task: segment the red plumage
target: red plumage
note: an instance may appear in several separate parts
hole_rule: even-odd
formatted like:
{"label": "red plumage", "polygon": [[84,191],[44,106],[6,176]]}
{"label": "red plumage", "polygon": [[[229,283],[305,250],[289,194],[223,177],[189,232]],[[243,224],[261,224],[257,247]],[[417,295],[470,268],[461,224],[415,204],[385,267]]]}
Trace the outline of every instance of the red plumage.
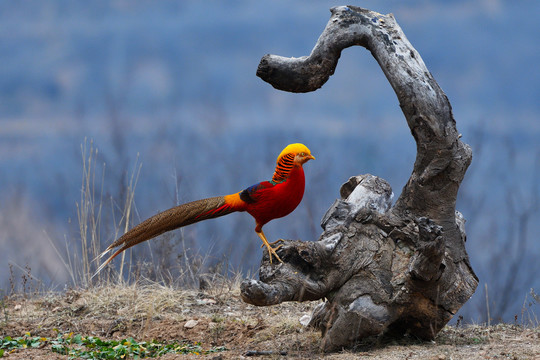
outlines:
{"label": "red plumage", "polygon": [[299,166],[292,169],[286,181],[273,185],[268,181],[260,183],[260,187],[250,195],[255,201],[252,203],[247,203],[245,211],[254,217],[259,231],[262,226],[274,219],[283,217],[291,213],[300,203],[303,197],[305,186],[305,178],[303,168]]}

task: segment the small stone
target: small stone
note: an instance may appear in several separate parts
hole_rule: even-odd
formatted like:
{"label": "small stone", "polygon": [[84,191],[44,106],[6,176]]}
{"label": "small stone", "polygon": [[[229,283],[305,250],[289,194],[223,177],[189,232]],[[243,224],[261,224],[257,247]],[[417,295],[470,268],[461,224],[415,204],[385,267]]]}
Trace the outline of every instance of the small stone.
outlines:
{"label": "small stone", "polygon": [[304,326],[308,326],[308,325],[311,320],[311,315],[305,314],[299,320],[300,324]]}
{"label": "small stone", "polygon": [[430,359],[433,360],[446,360],[446,356],[443,354],[439,354],[439,355],[431,357]]}
{"label": "small stone", "polygon": [[21,310],[22,309],[22,305],[21,304],[17,304],[14,306],[14,310],[17,311]]}
{"label": "small stone", "polygon": [[184,324],[184,328],[190,329],[195,327],[198,323],[198,321],[193,319],[188,321]]}
{"label": "small stone", "polygon": [[217,302],[216,300],[209,298],[205,298],[201,300],[200,299],[200,303],[201,305],[212,304],[216,304]]}

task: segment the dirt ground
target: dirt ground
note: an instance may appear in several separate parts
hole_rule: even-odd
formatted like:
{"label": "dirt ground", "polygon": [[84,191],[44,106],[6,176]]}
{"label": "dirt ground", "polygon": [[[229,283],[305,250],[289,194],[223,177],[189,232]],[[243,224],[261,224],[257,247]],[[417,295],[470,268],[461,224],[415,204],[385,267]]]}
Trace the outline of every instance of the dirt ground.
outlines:
{"label": "dirt ground", "polygon": [[[540,359],[540,328],[517,325],[475,326],[446,326],[433,342],[420,342],[413,339],[388,340],[370,339],[353,350],[349,349],[337,353],[323,354],[318,350],[321,339],[319,331],[303,326],[299,320],[302,316],[309,315],[318,302],[288,303],[270,307],[257,307],[243,303],[239,298],[238,289],[227,285],[213,287],[212,291],[180,290],[154,285],[148,286],[113,286],[94,288],[87,290],[72,290],[59,294],[49,294],[29,299],[20,296],[4,299],[1,307],[0,336],[22,337],[27,331],[33,336],[56,337],[58,331],[98,337],[102,339],[120,339],[132,337],[138,341],[155,339],[161,341],[183,340],[201,343],[205,350],[223,345],[227,350],[207,355],[190,355],[166,354],[160,359],[232,359],[253,358],[278,359],[282,358],[329,359],[341,360],[362,358],[375,359]],[[52,352],[49,345],[39,349],[21,349],[4,356],[8,359],[66,359],[66,357]]]}

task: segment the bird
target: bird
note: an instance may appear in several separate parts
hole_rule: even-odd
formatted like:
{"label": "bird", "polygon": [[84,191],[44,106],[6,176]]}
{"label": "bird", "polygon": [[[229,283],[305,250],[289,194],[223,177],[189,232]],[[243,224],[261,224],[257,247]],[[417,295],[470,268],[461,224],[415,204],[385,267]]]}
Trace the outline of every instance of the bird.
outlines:
{"label": "bird", "polygon": [[283,262],[276,252],[282,245],[272,248],[279,240],[269,243],[262,229],[265,224],[272,220],[283,217],[291,213],[301,202],[305,188],[305,178],[303,166],[307,161],[316,159],[304,144],[294,143],[286,146],[276,159],[276,167],[271,180],[257,183],[239,192],[233,194],[208,198],[185,203],[154,215],[131,229],[107,247],[97,258],[100,259],[107,255],[112,250],[119,247],[97,270],[94,275],[96,275],[118,255],[130,247],[169,231],[205,220],[220,217],[235,212],[247,212],[255,219],[255,232],[263,243],[261,247],[266,246],[272,264],[272,255],[281,263]]}

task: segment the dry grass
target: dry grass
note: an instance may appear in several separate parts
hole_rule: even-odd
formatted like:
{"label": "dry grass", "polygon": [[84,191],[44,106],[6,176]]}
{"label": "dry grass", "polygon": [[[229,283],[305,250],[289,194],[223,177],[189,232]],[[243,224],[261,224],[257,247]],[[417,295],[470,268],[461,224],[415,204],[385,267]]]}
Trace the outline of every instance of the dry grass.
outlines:
{"label": "dry grass", "polygon": [[[434,342],[419,342],[412,339],[373,341],[353,352],[349,350],[332,354],[321,354],[318,349],[320,342],[320,333],[299,323],[300,317],[311,312],[316,303],[287,303],[269,307],[257,307],[246,304],[239,298],[239,281],[217,278],[207,283],[207,290],[181,289],[148,282],[134,285],[121,285],[99,286],[82,290],[71,290],[26,298],[22,296],[12,296],[4,299],[0,332],[2,336],[21,336],[27,332],[37,336],[54,336],[56,330],[109,339],[119,339],[131,336],[140,341],[156,339],[160,341],[185,340],[202,343],[204,349],[224,345],[228,350],[219,354],[208,355],[207,358],[237,359],[249,350],[263,351],[286,352],[288,357],[308,358],[351,359],[363,356],[373,359],[535,359],[540,358],[540,328],[511,325],[479,326],[446,326]],[[33,356],[40,355],[42,359],[57,357],[44,347],[40,352],[34,351]],[[27,358],[28,353],[20,350],[9,358]],[[196,320],[196,325],[191,328],[184,327],[189,320]],[[264,358],[284,358],[276,353]],[[171,359],[179,357],[171,354],[162,358]]]}

